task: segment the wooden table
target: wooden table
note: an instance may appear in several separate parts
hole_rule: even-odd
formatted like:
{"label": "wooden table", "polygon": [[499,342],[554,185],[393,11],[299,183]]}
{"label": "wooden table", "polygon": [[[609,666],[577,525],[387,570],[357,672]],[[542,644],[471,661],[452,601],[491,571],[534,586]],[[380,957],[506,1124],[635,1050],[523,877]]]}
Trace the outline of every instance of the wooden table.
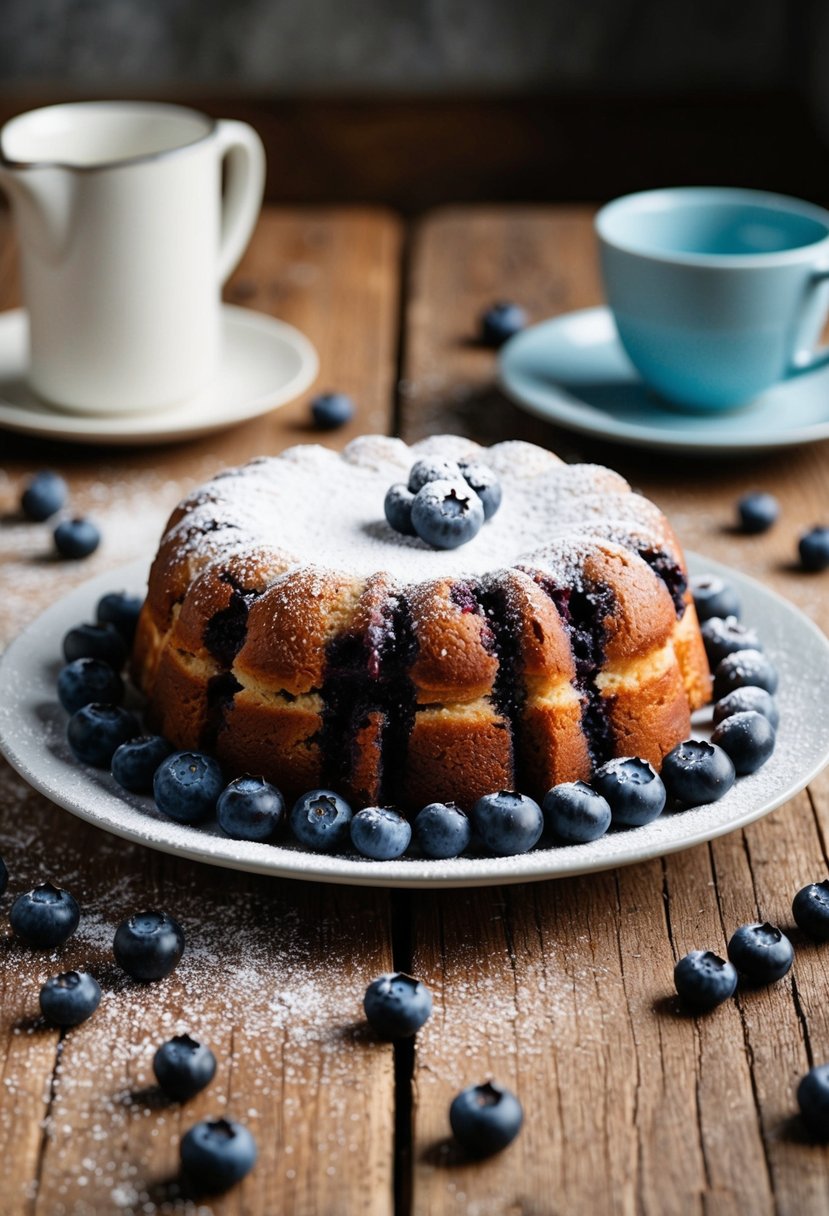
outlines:
{"label": "wooden table", "polygon": [[[829,783],[824,776],[784,808],[745,830],[679,855],[584,879],[432,895],[360,890],[264,880],[183,862],[118,841],[58,811],[6,769],[0,776],[0,844],[15,892],[50,877],[73,890],[85,910],[79,934],[56,957],[30,953],[7,937],[0,942],[0,1211],[41,1216],[175,1212],[321,1216],[363,1213],[585,1214],[602,1213],[825,1213],[829,1207],[829,1151],[808,1141],[794,1115],[796,1081],[812,1063],[829,1059],[829,952],[797,940],[795,969],[775,987],[748,992],[706,1018],[682,1016],[671,994],[676,957],[697,946],[722,950],[734,926],[761,917],[788,927],[793,891],[828,872]],[[529,437],[571,458],[610,462],[669,512],[686,544],[763,579],[829,628],[827,577],[800,575],[791,564],[798,530],[829,515],[828,445],[747,462],[682,461],[598,445],[545,427],[511,407],[493,388],[494,357],[471,342],[479,309],[497,297],[518,298],[537,319],[600,299],[588,208],[462,208],[432,214],[408,231],[388,212],[355,209],[267,211],[227,298],[282,317],[306,330],[322,356],[320,384],[350,391],[360,405],[354,424],[324,440],[339,446],[357,432],[394,429],[410,440],[438,430],[462,430],[482,440]],[[152,549],[164,518],[183,491],[221,466],[311,438],[302,401],[221,435],[174,447],[121,450],[53,446],[2,435],[0,624],[4,641],[74,583]],[[192,1122],[212,1112],[246,1120],[259,1142],[260,1162],[248,1181],[222,1199],[198,1204],[177,1193],[177,1139]],[[517,1090],[526,1108],[526,1129],[508,1152],[481,1165],[459,1162],[447,1141],[447,1106],[456,1089],[491,1075]],[[75,505],[100,517],[106,541],[94,559],[71,566],[48,561],[49,528],[20,522],[13,514],[21,478],[40,466],[56,466],[69,478]],[[174,977],[151,988],[132,985],[111,964],[111,933],[124,914],[161,905],[185,923],[190,948]],[[435,993],[435,1013],[411,1049],[375,1042],[360,1019],[365,984],[392,964],[422,977]],[[220,1062],[214,1084],[185,1108],[162,1104],[152,1088],[151,1057],[158,1042],[185,1027],[210,1042]],[[38,984],[59,968],[95,967],[106,993],[91,1021],[62,1036],[36,1020]],[[753,486],[772,488],[783,504],[782,520],[768,537],[738,538],[731,531],[734,499]],[[0,305],[17,302],[12,244],[4,229]]]}

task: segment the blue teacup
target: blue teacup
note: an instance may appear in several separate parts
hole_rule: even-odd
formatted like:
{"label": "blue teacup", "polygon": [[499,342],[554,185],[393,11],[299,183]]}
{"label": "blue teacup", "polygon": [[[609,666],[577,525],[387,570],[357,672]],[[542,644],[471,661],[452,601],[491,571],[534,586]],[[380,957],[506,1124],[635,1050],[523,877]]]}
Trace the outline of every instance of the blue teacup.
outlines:
{"label": "blue teacup", "polygon": [[596,217],[603,277],[607,296],[623,346],[645,382],[671,404],[697,411],[721,410],[743,405],[772,384],[829,362],[829,350],[814,350],[829,307],[829,212],[806,202],[775,194],[741,189],[689,187],[654,190],[626,196],[607,204]]}

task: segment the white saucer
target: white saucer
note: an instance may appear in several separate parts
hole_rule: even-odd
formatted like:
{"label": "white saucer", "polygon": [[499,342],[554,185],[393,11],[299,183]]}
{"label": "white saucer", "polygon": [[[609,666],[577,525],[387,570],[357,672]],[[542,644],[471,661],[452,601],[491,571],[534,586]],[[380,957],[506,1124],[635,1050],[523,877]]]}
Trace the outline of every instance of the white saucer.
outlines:
{"label": "white saucer", "polygon": [[829,368],[807,373],[772,388],[744,408],[726,413],[692,414],[670,409],[646,388],[621,347],[610,311],[604,306],[561,315],[521,332],[503,347],[499,361],[499,381],[506,394],[522,408],[564,428],[640,447],[690,453],[738,454],[798,445],[829,438]]}
{"label": "white saucer", "polygon": [[65,413],[40,401],[24,382],[28,355],[27,315],[23,308],[0,313],[0,428],[59,440],[116,445],[166,443],[202,435],[228,427],[270,411],[297,396],[312,384],[318,372],[318,358],[312,343],[295,328],[269,316],[230,305],[222,305],[222,354],[218,378],[208,389],[194,397],[153,413],[105,417]]}
{"label": "white saucer", "polygon": [[[119,788],[109,773],[84,767],[71,758],[65,739],[67,717],[55,699],[61,637],[75,623],[94,618],[94,606],[102,593],[115,587],[143,594],[148,564],[145,560],[89,581],[54,604],[10,645],[0,664],[0,750],[28,783],[68,811],[109,831],[152,848],[220,866],[282,877],[358,885],[430,888],[492,885],[582,874],[654,858],[698,844],[749,824],[789,800],[819,773],[829,757],[829,717],[825,712],[825,690],[829,683],[829,640],[798,609],[754,580],[694,555],[690,562],[692,572],[714,572],[733,582],[743,604],[745,620],[756,627],[780,674],[779,706],[781,718],[776,751],[759,773],[740,779],[718,803],[663,815],[646,827],[612,832],[591,844],[540,848],[521,856],[504,858],[476,855],[437,862],[410,856],[387,862],[372,862],[354,855],[331,856],[311,853],[287,841],[272,845],[231,840],[216,828],[178,825],[159,813],[150,797],[130,794]],[[710,712],[695,723],[695,735],[704,737]]]}

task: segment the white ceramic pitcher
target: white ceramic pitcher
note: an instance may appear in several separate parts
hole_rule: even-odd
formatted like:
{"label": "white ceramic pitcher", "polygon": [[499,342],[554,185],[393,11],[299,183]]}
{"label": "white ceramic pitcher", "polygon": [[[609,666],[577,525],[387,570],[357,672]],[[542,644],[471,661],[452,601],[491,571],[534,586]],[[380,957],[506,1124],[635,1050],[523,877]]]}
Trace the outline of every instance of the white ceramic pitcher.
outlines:
{"label": "white ceramic pitcher", "polygon": [[[104,101],[51,106],[14,117],[0,131],[0,183],[10,196],[20,244],[24,296],[30,323],[30,385],[45,400],[73,412],[108,414],[159,409],[195,394],[214,377],[220,352],[220,290],[245,249],[259,213],[264,186],[265,154],[255,130],[240,122],[213,119],[192,109],[159,103]],[[222,163],[226,165],[224,196],[222,190]]]}

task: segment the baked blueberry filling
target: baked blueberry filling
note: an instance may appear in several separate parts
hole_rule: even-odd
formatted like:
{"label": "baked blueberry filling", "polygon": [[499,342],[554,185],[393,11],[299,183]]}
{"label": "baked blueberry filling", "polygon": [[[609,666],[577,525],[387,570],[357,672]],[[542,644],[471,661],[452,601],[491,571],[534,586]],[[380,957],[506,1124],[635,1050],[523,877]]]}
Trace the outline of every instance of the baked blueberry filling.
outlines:
{"label": "baked blueberry filling", "polygon": [[207,702],[205,723],[201,733],[200,746],[207,751],[213,751],[219,734],[224,723],[226,713],[236,694],[242,686],[230,672],[223,672],[210,678],[207,684],[206,698]]}
{"label": "baked blueberry filling", "polygon": [[681,619],[684,614],[686,606],[685,597],[688,587],[688,581],[684,572],[672,557],[662,550],[647,548],[642,548],[637,551],[639,555],[660,579],[666,587],[676,608],[677,617]]}

